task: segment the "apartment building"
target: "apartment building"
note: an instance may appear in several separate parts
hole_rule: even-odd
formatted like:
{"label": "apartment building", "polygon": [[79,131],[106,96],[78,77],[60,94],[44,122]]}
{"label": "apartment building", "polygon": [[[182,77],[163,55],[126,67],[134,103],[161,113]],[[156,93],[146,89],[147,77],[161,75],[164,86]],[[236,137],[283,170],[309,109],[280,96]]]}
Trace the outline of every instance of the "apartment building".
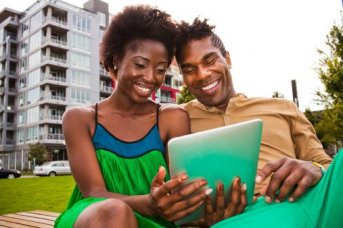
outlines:
{"label": "apartment building", "polygon": [[[90,0],[81,8],[60,0],[38,0],[23,12],[6,8],[0,11],[0,158],[3,162],[3,167],[22,169],[32,168],[33,164],[28,163],[29,145],[39,142],[47,147],[49,160],[68,159],[61,125],[63,112],[69,107],[77,105],[86,105],[97,102],[109,96],[115,86],[110,76],[99,63],[99,45],[110,18],[108,4],[100,0]],[[175,102],[179,87],[182,83],[182,79],[176,66],[172,66],[168,71],[163,88],[151,97],[160,102]]]}

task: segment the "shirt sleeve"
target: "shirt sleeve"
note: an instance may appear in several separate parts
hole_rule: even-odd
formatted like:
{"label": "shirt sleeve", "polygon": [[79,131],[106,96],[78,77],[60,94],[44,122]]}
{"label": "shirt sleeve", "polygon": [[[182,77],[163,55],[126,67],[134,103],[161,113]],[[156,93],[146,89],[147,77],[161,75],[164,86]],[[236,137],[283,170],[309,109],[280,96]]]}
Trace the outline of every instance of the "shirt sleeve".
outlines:
{"label": "shirt sleeve", "polygon": [[295,111],[296,115],[293,121],[292,126],[292,135],[294,146],[296,153],[297,157],[302,160],[314,161],[322,165],[327,168],[330,164],[332,160],[330,156],[326,154],[321,143],[317,137],[314,128],[303,113],[300,111],[296,105],[292,103],[293,108]]}

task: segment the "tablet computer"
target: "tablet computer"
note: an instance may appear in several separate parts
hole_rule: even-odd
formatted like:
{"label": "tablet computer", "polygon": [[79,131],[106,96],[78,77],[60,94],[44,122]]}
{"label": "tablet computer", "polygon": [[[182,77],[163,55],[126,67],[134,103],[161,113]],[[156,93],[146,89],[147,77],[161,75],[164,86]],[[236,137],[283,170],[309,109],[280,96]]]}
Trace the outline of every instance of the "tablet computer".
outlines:
{"label": "tablet computer", "polygon": [[[262,120],[258,119],[252,120],[187,135],[171,139],[168,143],[168,151],[170,175],[173,176],[181,172],[185,172],[189,177],[188,181],[200,178],[205,178],[208,182],[208,186],[214,190],[211,195],[214,200],[217,183],[222,182],[224,186],[225,193],[226,195],[235,177],[240,177],[242,183],[246,183],[247,187],[247,203],[250,204],[253,200],[256,173],[262,133]],[[177,221],[176,224],[185,224],[200,218],[204,212],[204,205],[191,214]]]}

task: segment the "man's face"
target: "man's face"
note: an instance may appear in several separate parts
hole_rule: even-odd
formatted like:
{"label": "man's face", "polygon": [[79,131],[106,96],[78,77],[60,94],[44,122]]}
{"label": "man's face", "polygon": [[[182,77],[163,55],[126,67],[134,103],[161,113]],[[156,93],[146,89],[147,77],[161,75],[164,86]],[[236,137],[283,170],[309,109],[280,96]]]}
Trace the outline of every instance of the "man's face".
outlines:
{"label": "man's face", "polygon": [[212,107],[213,106],[225,111],[229,101],[235,94],[229,69],[231,62],[227,53],[226,59],[217,47],[214,47],[211,42],[211,37],[207,37],[199,40],[192,40],[186,45],[182,51],[181,62],[179,62],[185,83],[190,91],[200,102],[206,106]]}

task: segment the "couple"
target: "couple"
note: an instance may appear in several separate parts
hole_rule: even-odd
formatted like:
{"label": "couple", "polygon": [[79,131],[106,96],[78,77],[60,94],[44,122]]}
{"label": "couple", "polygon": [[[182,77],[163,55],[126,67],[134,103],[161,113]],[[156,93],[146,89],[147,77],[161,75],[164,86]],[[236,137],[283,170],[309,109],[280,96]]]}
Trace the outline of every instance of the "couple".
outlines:
{"label": "couple", "polygon": [[[173,221],[182,218],[205,203],[206,216],[190,225],[222,227],[270,227],[274,226],[295,227],[324,227],[329,224],[337,227],[342,224],[338,215],[343,207],[342,196],[342,171],[338,171],[338,166],[343,163],[340,153],[327,171],[323,170],[331,164],[331,159],[325,154],[312,126],[292,102],[281,100],[248,98],[234,91],[230,72],[231,64],[230,58],[221,41],[212,31],[213,27],[209,26],[206,21],[195,20],[193,24],[181,23],[176,25],[167,13],[149,6],[131,6],[114,16],[102,41],[101,55],[102,63],[117,82],[117,86],[110,97],[92,106],[71,108],[63,116],[63,127],[71,169],[77,185],[71,197],[67,210],[56,220],[55,227],[175,227]],[[259,117],[264,123],[256,191],[256,196],[263,195],[252,205],[246,208],[245,184],[238,178],[233,181],[231,194],[224,197],[223,185],[218,183],[215,200],[208,196],[212,189],[206,189],[206,180],[200,179],[179,188],[187,179],[187,173],[169,178],[167,167],[168,158],[166,149],[167,141],[174,137],[239,122]],[[148,99],[161,85],[174,54],[180,67],[186,84],[191,92],[197,99],[185,105],[183,109],[175,105],[162,106]],[[231,199],[225,204],[227,196]]]}

